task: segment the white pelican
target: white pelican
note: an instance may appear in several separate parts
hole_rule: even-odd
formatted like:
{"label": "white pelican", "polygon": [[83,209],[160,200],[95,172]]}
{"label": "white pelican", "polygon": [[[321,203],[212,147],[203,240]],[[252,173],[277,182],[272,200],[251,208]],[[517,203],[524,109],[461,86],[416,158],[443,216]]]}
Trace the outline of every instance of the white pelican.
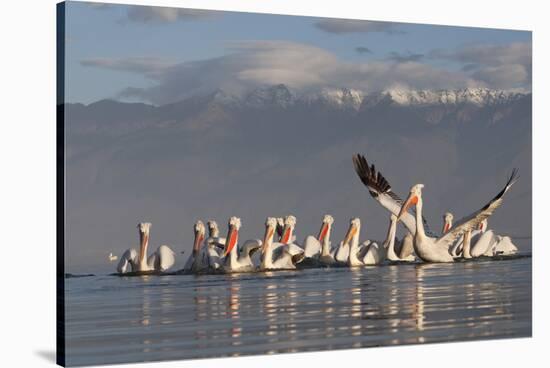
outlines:
{"label": "white pelican", "polygon": [[225,244],[225,238],[219,236],[219,228],[217,222],[213,220],[209,220],[207,224],[209,232],[209,237],[205,240],[206,246],[208,267],[215,271],[221,269],[223,265],[223,251]]}
{"label": "white pelican", "polygon": [[408,197],[402,207],[398,215],[398,220],[402,218],[410,207],[416,206],[416,229],[414,243],[416,254],[423,260],[429,262],[453,262],[454,259],[451,253],[451,246],[458,237],[475,228],[485,219],[489,217],[502,203],[504,194],[510,189],[517,179],[517,171],[514,170],[511,176],[503,189],[490,201],[481,209],[462,219],[457,222],[458,224],[444,235],[438,238],[426,236],[422,216],[423,201],[422,196],[423,183],[412,186]]}
{"label": "white pelican", "polygon": [[162,272],[167,270],[175,264],[175,253],[166,245],[159,246],[156,251],[147,258],[147,251],[149,240],[149,236],[151,224],[149,223],[139,223],[137,227],[138,227],[140,238],[140,248],[139,253],[133,248],[126,250],[121,259],[117,267],[117,271],[120,273],[125,273],[129,271],[128,267],[130,266],[132,272],[158,271]]}
{"label": "white pelican", "polygon": [[452,227],[453,224],[454,216],[452,213],[448,212],[446,212],[443,217],[443,222],[442,235],[446,234]]}
{"label": "white pelican", "polygon": [[262,246],[262,241],[257,239],[251,240],[247,240],[242,246],[239,252],[237,250],[239,231],[241,227],[241,219],[236,217],[230,217],[228,225],[229,229],[225,244],[224,255],[225,259],[225,263],[223,267],[224,272],[230,273],[235,272],[249,272],[255,270],[255,267],[250,256]]}
{"label": "white pelican", "polygon": [[334,256],[331,252],[330,234],[334,220],[331,215],[326,214],[323,218],[321,227],[317,237],[309,235],[305,238],[303,243],[305,259],[304,261],[311,260],[325,264],[330,264],[334,263]]}
{"label": "white pelican", "polygon": [[295,227],[297,222],[296,217],[292,215],[289,215],[284,218],[284,226],[280,243],[273,243],[274,250],[283,245],[286,245],[286,250],[293,256],[297,255],[304,254],[304,250],[300,246],[295,243],[296,236],[294,234]]}
{"label": "white pelican", "polygon": [[[443,225],[441,234],[444,235],[451,229],[453,225],[454,215],[450,212],[446,212],[443,216]],[[461,256],[462,254],[463,241],[463,237],[459,238],[461,239],[457,239],[454,243],[451,249],[451,253],[453,257],[457,258]]]}
{"label": "white pelican", "polygon": [[[479,225],[479,229],[468,232],[468,250],[466,254],[464,249],[466,237],[466,233],[454,242],[451,248],[451,254],[454,258],[458,258],[462,257],[467,259],[480,256],[488,249],[493,242],[492,235],[487,234],[483,236],[485,229],[484,231],[483,225],[488,220],[484,219]],[[447,233],[452,228],[454,216],[448,211],[444,216],[443,234]],[[473,248],[477,249],[472,252]]]}
{"label": "white pelican", "polygon": [[477,242],[472,241],[471,253],[472,257],[505,255],[512,255],[517,253],[518,249],[512,242],[510,237],[497,235],[491,230],[487,230],[487,220],[484,220],[480,225],[479,233],[482,234]]}
{"label": "white pelican", "polygon": [[383,246],[387,248],[387,259],[393,262],[397,262],[402,261],[411,262],[415,260],[415,256],[407,249],[402,256],[403,248],[406,247],[412,249],[413,245],[412,241],[412,237],[409,232],[404,238],[401,243],[401,252],[398,256],[395,249],[395,237],[397,225],[397,216],[391,214],[390,217],[390,227],[389,227],[385,245]]}
{"label": "white pelican", "polygon": [[205,237],[205,232],[206,232],[204,224],[201,220],[197,220],[193,227],[194,235],[194,239],[192,251],[186,262],[184,267],[184,271],[194,273],[201,272],[205,271],[208,267],[208,259],[207,254],[202,247]]}
{"label": "white pelican", "polygon": [[359,238],[361,226],[361,222],[359,218],[352,218],[350,221],[350,226],[346,235],[344,239],[343,244],[349,245],[349,253],[347,263],[348,267],[354,267],[366,265],[365,264],[363,259],[364,255],[365,247],[361,247],[359,243]]}
{"label": "white pelican", "polygon": [[510,255],[517,254],[518,250],[518,249],[512,241],[510,237],[508,236],[501,236],[497,235],[497,241],[495,245],[492,250],[492,255],[494,256],[505,255]]}
{"label": "white pelican", "polygon": [[271,217],[267,217],[265,225],[266,227],[264,239],[262,247],[262,254],[260,268],[262,270],[291,269],[296,269],[296,264],[302,261],[304,257],[303,251],[300,253],[292,255],[289,251],[287,244],[279,243],[274,243],[273,240],[274,234],[277,228],[277,219]]}
{"label": "white pelican", "polygon": [[114,255],[113,255],[112,251],[110,254],[109,252],[108,258],[109,262],[114,262],[114,261],[118,260],[118,256]]}

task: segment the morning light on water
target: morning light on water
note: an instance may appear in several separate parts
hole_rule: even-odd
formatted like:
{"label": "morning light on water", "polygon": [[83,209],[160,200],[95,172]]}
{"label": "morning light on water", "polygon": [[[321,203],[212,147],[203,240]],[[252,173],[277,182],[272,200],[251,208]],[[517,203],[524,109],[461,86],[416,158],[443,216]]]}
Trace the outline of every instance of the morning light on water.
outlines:
{"label": "morning light on water", "polygon": [[532,335],[532,111],[531,32],[525,31],[126,5],[69,2],[58,5],[58,50],[64,61],[59,77],[58,132],[58,262],[58,364],[71,366],[239,356],[524,337]]}
{"label": "morning light on water", "polygon": [[531,336],[531,261],[530,256],[497,261],[486,260],[441,264],[390,265],[381,267],[314,269],[244,274],[192,276],[188,275],[128,277],[100,276],[72,278],[67,281],[67,365],[77,365],[250,355],[423,343]]}

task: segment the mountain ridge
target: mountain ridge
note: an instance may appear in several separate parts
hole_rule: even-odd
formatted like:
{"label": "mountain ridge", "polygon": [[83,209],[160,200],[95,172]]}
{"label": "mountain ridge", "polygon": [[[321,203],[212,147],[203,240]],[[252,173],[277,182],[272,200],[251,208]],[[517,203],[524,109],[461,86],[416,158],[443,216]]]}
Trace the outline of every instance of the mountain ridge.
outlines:
{"label": "mountain ridge", "polygon": [[141,102],[126,102],[113,99],[103,99],[86,105],[79,103],[70,103],[66,105],[78,105],[89,107],[112,102],[122,104],[143,105],[161,108],[168,106],[187,105],[194,103],[203,103],[216,104],[232,108],[259,108],[272,107],[287,108],[297,105],[326,105],[331,107],[358,111],[378,106],[392,104],[396,106],[472,105],[479,106],[488,106],[508,103],[516,101],[531,94],[531,92],[523,92],[476,87],[472,88],[428,90],[388,89],[382,91],[366,93],[360,90],[346,87],[324,87],[314,91],[299,93],[283,84],[277,84],[259,87],[241,95],[232,94],[220,89],[201,95],[194,95],[176,102],[162,105],[154,105]]}

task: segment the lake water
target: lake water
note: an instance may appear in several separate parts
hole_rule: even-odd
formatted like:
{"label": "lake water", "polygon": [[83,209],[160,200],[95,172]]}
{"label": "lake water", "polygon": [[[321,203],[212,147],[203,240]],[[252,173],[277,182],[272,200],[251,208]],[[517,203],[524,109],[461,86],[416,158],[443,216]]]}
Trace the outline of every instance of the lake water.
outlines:
{"label": "lake water", "polygon": [[405,264],[352,269],[334,268],[247,274],[194,276],[184,275],[128,277],[98,276],[66,279],[66,365],[81,365],[185,359],[370,347],[375,346],[531,336],[531,257],[518,257],[504,260],[480,260],[450,264]]}

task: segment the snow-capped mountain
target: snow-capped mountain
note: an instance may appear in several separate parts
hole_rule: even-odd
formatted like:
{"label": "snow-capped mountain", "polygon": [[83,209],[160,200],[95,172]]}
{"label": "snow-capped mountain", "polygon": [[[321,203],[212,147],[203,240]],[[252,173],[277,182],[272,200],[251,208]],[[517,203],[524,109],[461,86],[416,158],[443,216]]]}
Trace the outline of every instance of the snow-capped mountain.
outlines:
{"label": "snow-capped mountain", "polygon": [[480,88],[464,88],[466,89],[448,90],[407,90],[393,89],[367,95],[363,100],[363,106],[366,107],[374,106],[382,102],[405,106],[424,105],[447,105],[470,104],[479,106],[506,103],[511,102],[526,95],[518,92]]}
{"label": "snow-capped mountain", "polygon": [[266,106],[277,106],[285,108],[293,105],[296,101],[296,94],[283,84],[281,84],[272,86],[262,87],[255,89],[245,96],[242,102],[246,106],[260,108]]}
{"label": "snow-capped mountain", "polygon": [[483,106],[500,104],[512,102],[524,97],[526,93],[511,91],[482,88],[449,89],[441,90],[419,90],[391,89],[378,92],[367,93],[360,90],[347,88],[320,88],[319,90],[300,93],[283,84],[260,87],[241,95],[233,95],[220,90],[208,96],[212,102],[236,108],[256,108],[273,107],[286,108],[303,104],[307,106],[316,105],[324,105],[329,107],[356,111],[370,108],[380,105],[413,106],[448,105],[468,105]]}

